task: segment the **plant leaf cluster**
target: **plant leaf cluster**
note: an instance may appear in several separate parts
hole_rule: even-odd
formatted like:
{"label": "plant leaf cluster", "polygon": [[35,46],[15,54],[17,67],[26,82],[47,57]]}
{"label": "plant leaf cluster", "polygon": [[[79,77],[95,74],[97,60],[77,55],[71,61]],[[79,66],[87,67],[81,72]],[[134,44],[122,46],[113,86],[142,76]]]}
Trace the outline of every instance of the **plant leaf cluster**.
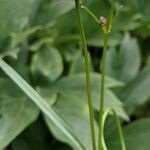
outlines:
{"label": "plant leaf cluster", "polygon": [[[91,150],[92,145],[90,136],[90,132],[88,116],[88,107],[86,95],[85,72],[80,36],[77,27],[74,0],[0,0],[0,61],[0,95],[0,150],[7,149],[17,150],[36,149],[42,150],[41,145],[46,149],[63,149],[61,150],[80,149],[76,147],[78,146],[83,149],[82,144],[87,150]],[[150,47],[149,43],[150,37],[150,2],[145,0],[125,0],[127,1],[119,0],[115,6],[117,12],[121,4],[124,6],[120,11],[119,15],[113,24],[113,28],[110,36],[109,49],[107,53],[106,72],[107,72],[105,92],[105,101],[104,108],[113,108],[121,119],[123,125],[123,129],[128,150],[149,150],[150,127],[150,103]],[[99,111],[99,95],[100,87],[99,87],[101,75],[99,71],[101,56],[103,40],[103,32],[90,16],[89,17],[83,9],[82,15],[89,51],[90,67],[92,71],[91,76],[91,86],[93,101],[93,107],[95,115],[95,128],[98,133],[98,120],[97,115]],[[105,137],[108,149],[120,150],[120,146],[114,121],[111,116],[106,120]],[[91,10],[98,19],[101,16],[106,16],[111,6],[110,1],[94,0],[83,0],[83,4]],[[21,87],[30,84],[30,88],[25,87],[24,92],[30,97],[28,97],[5,75],[2,69]],[[52,113],[57,118],[55,122],[52,118]],[[41,137],[36,135],[35,140],[33,140],[36,133],[40,133]],[[35,99],[38,94],[42,100]],[[66,125],[68,130],[62,130]],[[23,78],[20,81],[20,74]],[[55,111],[51,113],[50,109]],[[60,122],[60,126],[56,127]]]}

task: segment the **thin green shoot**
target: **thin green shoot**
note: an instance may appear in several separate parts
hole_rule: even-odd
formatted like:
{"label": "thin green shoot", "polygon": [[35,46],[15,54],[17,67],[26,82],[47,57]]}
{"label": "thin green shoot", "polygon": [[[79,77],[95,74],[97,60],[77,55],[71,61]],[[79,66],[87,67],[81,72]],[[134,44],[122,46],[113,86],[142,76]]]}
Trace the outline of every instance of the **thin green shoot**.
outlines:
{"label": "thin green shoot", "polygon": [[102,74],[101,72],[102,76],[101,80],[100,97],[100,106],[99,121],[99,129],[98,142],[98,146],[99,150],[103,150],[103,129],[102,122],[104,110],[104,102],[105,96],[104,98],[105,94],[104,95],[105,91],[105,84],[106,68],[106,57],[108,46],[109,36],[112,26],[114,14],[114,8],[116,0],[113,0],[109,15],[108,20],[108,24],[106,21],[106,25],[103,25],[104,37],[103,53],[102,58]]}
{"label": "thin green shoot", "polygon": [[83,50],[85,63],[86,73],[86,87],[88,102],[89,114],[90,126],[91,132],[92,144],[93,150],[96,150],[96,145],[95,134],[94,119],[94,115],[92,103],[91,89],[90,76],[90,66],[88,56],[87,44],[85,34],[83,25],[81,17],[81,6],[79,2],[79,0],[75,0],[76,8],[76,13],[79,26],[81,37]]}
{"label": "thin green shoot", "polygon": [[120,143],[121,145],[121,150],[126,150],[126,146],[123,133],[121,126],[121,124],[118,116],[115,110],[111,108],[107,108],[103,114],[102,122],[102,126],[103,132],[102,130],[103,134],[103,146],[104,150],[107,150],[107,147],[105,143],[104,136],[104,128],[107,117],[109,114],[110,113],[112,113],[115,118],[118,130]]}
{"label": "thin green shoot", "polygon": [[125,6],[121,5],[120,6],[118,10],[117,10],[113,18],[113,22],[116,20],[120,13],[122,8]]}
{"label": "thin green shoot", "polygon": [[96,23],[100,24],[99,20],[87,7],[83,5],[81,5],[81,8],[85,10],[95,21]]}

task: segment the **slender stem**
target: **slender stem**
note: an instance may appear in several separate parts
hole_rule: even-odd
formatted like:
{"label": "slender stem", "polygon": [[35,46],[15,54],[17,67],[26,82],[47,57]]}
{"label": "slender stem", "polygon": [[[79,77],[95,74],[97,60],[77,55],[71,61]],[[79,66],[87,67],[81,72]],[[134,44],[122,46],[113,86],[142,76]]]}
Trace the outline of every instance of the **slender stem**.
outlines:
{"label": "slender stem", "polygon": [[114,8],[116,0],[111,0],[113,1],[111,7],[109,16],[108,20],[109,18],[108,30],[107,28],[108,32],[110,32],[112,27],[114,15]]}
{"label": "slender stem", "polygon": [[97,18],[86,6],[82,5],[81,8],[82,8],[94,19],[96,23],[100,24],[99,20]]}
{"label": "slender stem", "polygon": [[102,69],[101,84],[100,99],[100,107],[99,122],[99,142],[98,140],[99,145],[98,143],[99,150],[103,150],[103,145],[102,147],[103,139],[103,134],[102,129],[103,131],[102,126],[102,120],[104,109],[104,102],[105,86],[105,82],[106,66],[106,56],[108,44],[108,41],[109,33],[104,33],[104,44],[103,49],[102,64]]}
{"label": "slender stem", "polygon": [[124,150],[126,150],[126,146],[124,138],[122,129],[120,121],[117,114],[114,110],[112,110],[116,119],[117,126],[118,128],[120,141],[121,145],[121,149]]}
{"label": "slender stem", "polygon": [[[104,135],[104,127],[107,117],[110,112],[112,112],[116,120],[116,122],[118,130],[121,147],[121,150],[126,150],[126,146],[124,138],[122,129],[120,121],[118,116],[115,110],[111,108],[107,108],[104,113],[103,116],[102,123],[102,127],[103,131],[102,131]],[[106,149],[104,150],[108,150],[107,149],[104,138],[103,136],[103,147]]]}
{"label": "slender stem", "polygon": [[113,21],[114,12],[114,8],[116,0],[113,0],[110,11],[108,21],[109,21],[107,25],[104,27],[103,28],[107,30],[104,30],[104,44],[103,49],[102,64],[102,73],[101,82],[100,101],[100,107],[99,122],[99,131],[98,142],[98,146],[99,150],[103,150],[103,127],[102,122],[103,118],[104,106],[104,101],[105,87],[105,83],[106,67],[106,56],[108,44],[109,34],[110,33]]}
{"label": "slender stem", "polygon": [[90,78],[90,67],[89,63],[88,56],[87,44],[84,31],[83,24],[81,19],[81,15],[80,12],[81,8],[79,2],[79,0],[75,0],[76,7],[76,11],[79,27],[81,35],[82,41],[83,50],[84,54],[85,63],[86,71],[86,87],[88,102],[89,114],[90,126],[91,132],[92,142],[93,150],[96,150],[95,133],[94,120],[94,118],[92,103],[91,93]]}

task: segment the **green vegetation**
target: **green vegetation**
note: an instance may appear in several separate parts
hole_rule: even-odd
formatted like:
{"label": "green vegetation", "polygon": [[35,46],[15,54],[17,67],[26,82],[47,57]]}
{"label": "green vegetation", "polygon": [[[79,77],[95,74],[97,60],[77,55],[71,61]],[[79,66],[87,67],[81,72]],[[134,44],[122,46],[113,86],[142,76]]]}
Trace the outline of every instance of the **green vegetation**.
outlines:
{"label": "green vegetation", "polygon": [[150,49],[149,41],[150,39],[150,20],[149,16],[150,12],[150,2],[137,0],[92,0],[20,0],[0,0],[0,17],[1,21],[0,28],[0,111],[0,150],[28,150],[32,149],[41,150],[69,150],[73,149],[78,150],[149,150],[150,125]]}

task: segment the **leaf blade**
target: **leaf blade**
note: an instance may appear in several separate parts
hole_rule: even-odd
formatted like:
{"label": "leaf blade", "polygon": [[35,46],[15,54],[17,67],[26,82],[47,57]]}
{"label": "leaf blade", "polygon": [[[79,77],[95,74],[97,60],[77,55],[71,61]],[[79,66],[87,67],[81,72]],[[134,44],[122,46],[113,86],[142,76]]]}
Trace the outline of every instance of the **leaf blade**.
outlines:
{"label": "leaf blade", "polygon": [[86,149],[84,147],[78,139],[73,133],[70,128],[64,120],[56,113],[55,112],[47,103],[32,87],[10,66],[4,61],[1,58],[0,60],[0,66],[3,71],[18,85],[27,96],[31,98],[34,103],[42,110],[44,114],[48,116],[53,122],[68,138],[72,140],[72,141],[78,148],[78,149],[82,150]]}

